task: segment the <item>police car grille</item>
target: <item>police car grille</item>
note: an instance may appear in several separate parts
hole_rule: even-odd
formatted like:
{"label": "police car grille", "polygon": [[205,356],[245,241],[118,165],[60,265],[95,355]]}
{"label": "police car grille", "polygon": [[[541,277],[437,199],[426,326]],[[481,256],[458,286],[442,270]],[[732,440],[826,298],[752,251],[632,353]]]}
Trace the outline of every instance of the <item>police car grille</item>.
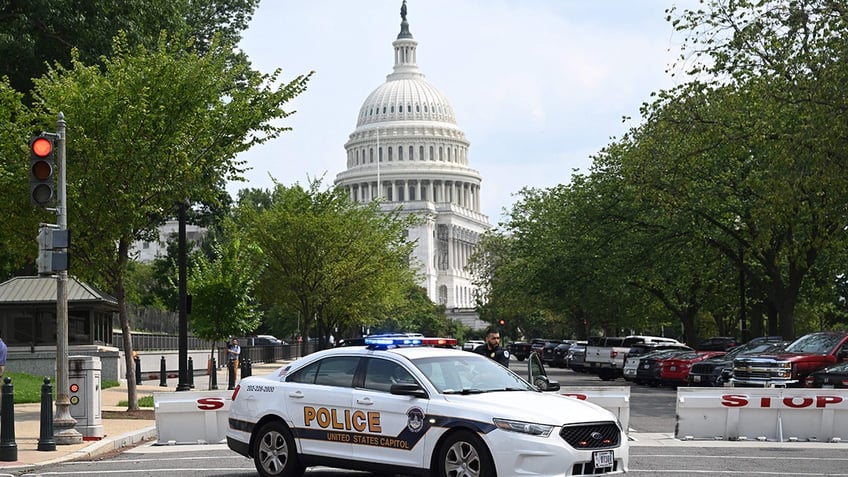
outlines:
{"label": "police car grille", "polygon": [[574,464],[571,475],[577,476],[582,475],[601,475],[616,472],[617,470],[618,461],[614,461],[612,467],[604,468],[595,468],[593,462],[586,462]]}
{"label": "police car grille", "polygon": [[598,422],[594,423],[586,423],[574,425],[566,425],[560,432],[560,436],[570,445],[576,449],[591,449],[612,448],[620,446],[620,432],[618,426],[612,422]]}

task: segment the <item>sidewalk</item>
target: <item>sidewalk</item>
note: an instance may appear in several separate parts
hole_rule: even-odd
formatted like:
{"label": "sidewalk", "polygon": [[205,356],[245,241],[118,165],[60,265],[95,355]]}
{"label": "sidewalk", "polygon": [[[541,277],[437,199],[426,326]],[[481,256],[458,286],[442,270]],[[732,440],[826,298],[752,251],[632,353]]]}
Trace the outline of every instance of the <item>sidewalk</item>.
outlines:
{"label": "sidewalk", "polygon": [[[14,416],[15,428],[15,444],[17,448],[17,461],[0,461],[0,470],[16,468],[31,468],[61,462],[82,459],[89,459],[158,438],[155,419],[123,419],[101,418],[104,435],[101,440],[93,440],[71,445],[56,445],[56,451],[38,451],[38,445],[41,429],[41,404],[37,403],[15,404]],[[121,386],[107,389],[101,391],[101,412],[112,414],[112,411],[127,411],[125,406],[118,406],[119,401],[127,401],[127,386],[124,381]],[[176,392],[178,379],[167,379],[167,386],[160,386],[160,381],[143,381],[137,388],[138,398],[164,392]],[[257,363],[252,366],[252,375],[264,374],[283,366],[283,362],[275,363]],[[209,376],[195,376],[193,391],[208,390]],[[226,369],[222,369],[217,372],[218,390],[226,390],[228,386]],[[52,410],[55,414],[55,403]]]}

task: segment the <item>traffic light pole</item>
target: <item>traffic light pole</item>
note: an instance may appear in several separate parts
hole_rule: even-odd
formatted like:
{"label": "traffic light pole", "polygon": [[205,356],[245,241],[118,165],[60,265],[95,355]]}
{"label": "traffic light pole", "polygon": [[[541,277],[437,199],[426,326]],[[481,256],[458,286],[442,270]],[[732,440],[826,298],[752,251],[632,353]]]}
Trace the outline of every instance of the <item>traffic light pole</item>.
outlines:
{"label": "traffic light pole", "polygon": [[[56,359],[57,384],[56,389],[56,412],[54,418],[54,437],[57,445],[69,445],[82,443],[83,437],[81,433],[74,428],[77,422],[70,414],[69,383],[68,324],[67,292],[68,276],[67,270],[57,271],[57,301],[56,328],[57,332]],[[57,203],[57,218],[59,230],[67,230],[66,179],[66,127],[64,114],[60,112],[58,119],[58,157],[59,167]]]}

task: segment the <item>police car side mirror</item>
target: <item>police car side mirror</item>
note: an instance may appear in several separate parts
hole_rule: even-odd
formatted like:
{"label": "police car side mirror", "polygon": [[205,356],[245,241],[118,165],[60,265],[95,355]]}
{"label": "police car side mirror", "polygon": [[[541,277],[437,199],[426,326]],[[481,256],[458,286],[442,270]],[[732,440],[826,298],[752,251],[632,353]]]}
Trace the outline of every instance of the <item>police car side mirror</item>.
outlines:
{"label": "police car side mirror", "polygon": [[556,381],[550,381],[547,376],[537,376],[534,381],[533,385],[542,391],[556,391],[560,389],[560,384]]}
{"label": "police car side mirror", "polygon": [[400,395],[405,395],[417,397],[426,399],[428,396],[426,392],[418,384],[402,383],[391,384],[390,391],[391,394]]}

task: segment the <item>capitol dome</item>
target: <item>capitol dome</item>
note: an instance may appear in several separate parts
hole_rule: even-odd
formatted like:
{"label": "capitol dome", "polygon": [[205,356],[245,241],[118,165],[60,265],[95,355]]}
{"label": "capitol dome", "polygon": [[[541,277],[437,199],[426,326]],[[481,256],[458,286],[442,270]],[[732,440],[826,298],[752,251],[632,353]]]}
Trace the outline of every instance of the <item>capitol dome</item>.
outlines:
{"label": "capitol dome", "polygon": [[393,78],[394,74],[388,76],[387,81],[372,92],[365,101],[360,109],[357,124],[357,128],[371,124],[382,122],[419,120],[451,123],[455,125],[456,121],[452,107],[442,93],[424,79],[424,74],[406,74],[401,78]]}
{"label": "capitol dome", "polygon": [[405,214],[416,214],[426,219],[423,224],[408,231],[408,238],[416,243],[414,258],[421,263],[423,284],[431,299],[451,310],[449,314],[472,314],[478,296],[466,266],[480,237],[489,227],[488,218],[480,212],[480,173],[469,167],[468,151],[470,144],[457,122],[453,109],[446,97],[424,77],[416,63],[417,42],[409,31],[405,0],[401,9],[401,31],[392,43],[394,51],[394,66],[386,81],[368,94],[359,111],[355,128],[344,145],[347,157],[347,168],[336,176],[335,184],[345,190],[354,202],[380,201],[383,211],[399,209]]}

